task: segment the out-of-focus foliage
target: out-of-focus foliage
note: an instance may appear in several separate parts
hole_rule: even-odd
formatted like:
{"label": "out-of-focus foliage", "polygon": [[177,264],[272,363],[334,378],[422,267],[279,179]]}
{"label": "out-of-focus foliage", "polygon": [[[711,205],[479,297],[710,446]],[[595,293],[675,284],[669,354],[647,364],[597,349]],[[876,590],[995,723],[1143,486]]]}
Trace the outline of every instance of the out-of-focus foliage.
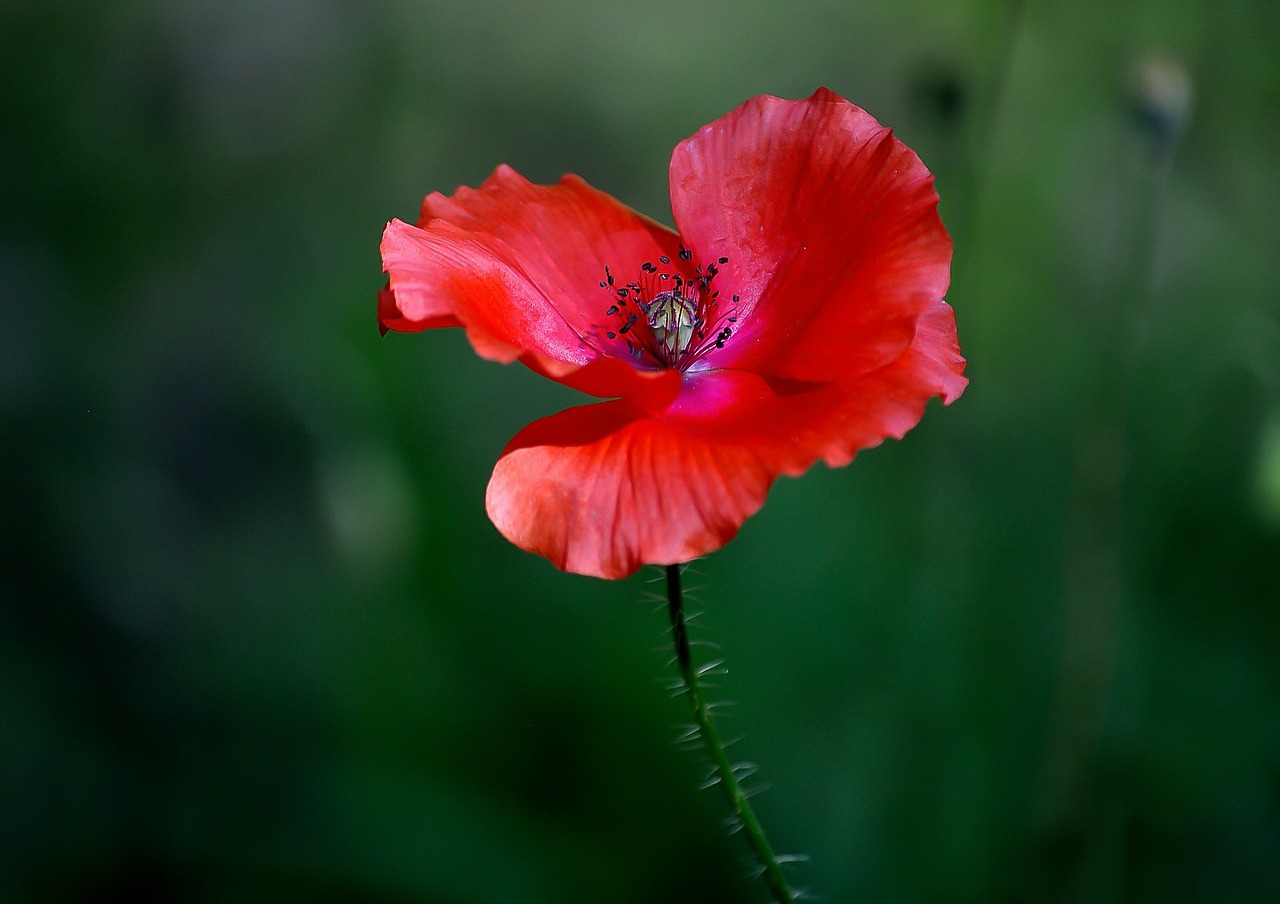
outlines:
{"label": "out-of-focus foliage", "polygon": [[801,97],[825,83],[893,126],[933,169],[957,247],[952,294],[973,385],[953,408],[933,407],[908,439],[865,453],[850,469],[785,480],[733,544],[696,566],[703,632],[728,658],[726,730],[773,788],[756,801],[778,847],[813,857],[792,875],[830,901],[1275,901],[1280,883],[1280,307],[1274,285],[1280,243],[1280,8],[1271,2],[893,3],[355,3],[336,0],[86,3],[9,3],[0,13],[0,891],[5,900],[564,902],[735,901],[757,899],[697,756],[672,746],[684,701],[667,697],[663,618],[644,581],[610,584],[560,574],[502,542],[483,516],[483,484],[504,441],[527,421],[575,401],[524,371],[477,361],[457,333],[377,337],[378,239],[388,217],[412,218],[423,193],[479,182],[501,161],[542,182],[570,171],[665,220],[667,156],[675,142],[756,92]]}

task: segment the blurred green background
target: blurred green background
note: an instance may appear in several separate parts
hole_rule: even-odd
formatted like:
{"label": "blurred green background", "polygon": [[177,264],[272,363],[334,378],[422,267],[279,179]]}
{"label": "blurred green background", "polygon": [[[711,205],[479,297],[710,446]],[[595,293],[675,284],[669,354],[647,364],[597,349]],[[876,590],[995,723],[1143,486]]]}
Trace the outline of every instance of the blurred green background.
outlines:
{"label": "blurred green background", "polygon": [[725,902],[763,900],[697,755],[673,747],[685,701],[668,697],[665,615],[644,578],[611,584],[564,574],[506,544],[485,520],[483,488],[503,443],[528,421],[575,402],[564,388],[475,358],[458,331],[378,338],[379,232],[389,217],[413,218],[424,193],[478,183],[501,161],[539,182],[570,172],[667,221],[666,164],[676,142],[757,92],[800,98],[827,84],[892,126],[934,171],[957,251],[952,293],[972,385],[951,409],[934,404],[907,440],[866,452],[848,469],[783,480],[734,542],[694,567],[700,637],[720,643],[730,668],[715,697],[736,702],[721,724],[771,788],[755,801],[778,849],[812,857],[791,876],[826,901],[1273,901],[1280,897],[1280,189],[1280,7],[1271,0],[1071,3],[628,2],[76,2],[49,0],[0,7],[0,898],[7,901]]}

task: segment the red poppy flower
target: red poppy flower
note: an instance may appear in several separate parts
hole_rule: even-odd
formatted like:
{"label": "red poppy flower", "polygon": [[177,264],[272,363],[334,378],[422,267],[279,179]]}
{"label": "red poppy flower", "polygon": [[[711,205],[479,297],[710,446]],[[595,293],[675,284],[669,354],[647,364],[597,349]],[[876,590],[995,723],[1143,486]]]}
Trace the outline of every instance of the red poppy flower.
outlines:
{"label": "red poppy flower", "polygon": [[932,177],[917,156],[863,110],[823,88],[804,102],[757,96],[676,146],[669,171],[675,233],[569,174],[554,186],[535,186],[504,165],[479,188],[427,196],[417,227],[392,220],[380,245],[389,285],[380,295],[379,320],[383,331],[462,326],[478,355],[503,362],[518,360],[543,375],[607,401],[576,407],[524,427],[502,452],[487,489],[487,513],[507,539],[569,571],[608,578],[627,576],[644,564],[682,563],[724,545],[762,504],[778,475],[799,475],[819,459],[836,468],[888,437],[900,437],[919,421],[928,398],[955,399],[966,385],[952,310],[944,301],[952,246],[938,215]]}

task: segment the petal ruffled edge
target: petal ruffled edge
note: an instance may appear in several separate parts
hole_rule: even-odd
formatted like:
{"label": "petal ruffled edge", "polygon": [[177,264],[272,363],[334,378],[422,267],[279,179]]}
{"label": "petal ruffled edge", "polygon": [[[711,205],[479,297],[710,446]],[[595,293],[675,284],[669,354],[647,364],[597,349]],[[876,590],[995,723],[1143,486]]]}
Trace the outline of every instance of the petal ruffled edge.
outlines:
{"label": "petal ruffled edge", "polygon": [[570,174],[554,185],[535,185],[504,164],[478,188],[461,187],[451,198],[434,192],[425,199],[417,227],[395,219],[385,228],[381,248],[389,285],[379,293],[379,330],[412,331],[461,325],[478,355],[505,363],[520,360],[538,373],[595,396],[624,398],[647,411],[659,411],[675,398],[681,381],[678,372],[637,368],[622,348],[601,340],[607,329],[601,326],[613,299],[599,288],[607,264],[622,272],[639,269],[642,262],[676,254],[680,243],[675,233]]}
{"label": "petal ruffled edge", "polygon": [[[477,266],[488,271],[497,267],[516,275],[533,293],[517,295],[499,318],[545,328],[544,320],[556,315],[570,333],[585,337],[602,324],[606,310],[617,300],[600,288],[608,266],[622,278],[640,272],[641,263],[678,254],[679,238],[672,230],[644,216],[576,176],[567,175],[554,185],[536,185],[503,164],[478,188],[460,187],[451,198],[435,192],[425,198],[417,227],[434,241],[433,263],[443,268]],[[384,269],[391,272],[396,301],[411,311],[398,322],[413,322],[413,317],[443,306],[453,310],[463,322],[477,320],[458,313],[470,303],[467,298],[401,299],[393,266],[406,264],[405,259],[389,260],[388,252],[395,253],[406,224],[398,224],[394,234],[383,235]],[[540,331],[517,333],[519,348],[539,348]],[[550,347],[540,350],[566,361],[557,348]],[[481,295],[480,300],[497,310],[496,299]]]}
{"label": "petal ruffled edge", "polygon": [[663,409],[677,396],[682,378],[675,370],[643,370],[624,360],[602,354],[575,333],[542,293],[518,270],[496,256],[488,247],[452,224],[438,221],[425,230],[396,220],[387,225],[381,249],[390,284],[379,293],[380,326],[384,329],[417,330],[461,325],[479,356],[506,363],[518,360],[542,375],[594,396],[626,399],[649,412]]}
{"label": "petal ruffled edge", "polygon": [[667,421],[694,424],[727,445],[753,449],[771,473],[798,476],[820,460],[832,468],[848,465],[859,451],[874,447],[888,439],[900,439],[921,420],[929,400],[936,397],[948,405],[962,393],[968,382],[963,373],[966,364],[957,347],[954,311],[941,301],[920,317],[911,346],[894,362],[874,372],[833,383],[811,383],[783,380],[744,371],[722,371],[705,375],[706,385],[685,394],[661,416]]}
{"label": "petal ruffled edge", "polygon": [[773,478],[747,449],[721,447],[715,440],[647,417],[622,401],[574,408],[533,423],[517,434],[498,461],[486,492],[486,510],[497,529],[516,546],[545,557],[561,570],[608,579],[625,578],[645,564],[671,564],[688,561],[726,544],[736,533],[745,519],[762,505]]}
{"label": "petal ruffled edge", "polygon": [[597,356],[555,308],[548,298],[482,238],[443,221],[421,228],[393,219],[385,228],[380,250],[389,286],[380,297],[381,323],[389,329],[418,330],[457,324],[463,326],[478,355],[508,364],[528,349],[568,363],[583,364]]}

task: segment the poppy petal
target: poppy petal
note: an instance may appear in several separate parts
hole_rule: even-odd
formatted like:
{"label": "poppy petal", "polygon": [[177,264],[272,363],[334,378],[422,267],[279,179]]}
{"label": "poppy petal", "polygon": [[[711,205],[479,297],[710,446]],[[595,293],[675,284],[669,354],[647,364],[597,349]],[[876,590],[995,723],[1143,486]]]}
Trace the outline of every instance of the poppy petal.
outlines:
{"label": "poppy petal", "polygon": [[902,436],[918,423],[929,399],[939,395],[947,405],[960,394],[968,383],[962,375],[965,363],[958,350],[953,310],[940,302],[921,316],[913,343],[897,360],[873,372],[833,383],[809,383],[779,379],[739,370],[714,371],[699,375],[677,402],[662,415],[663,420],[707,431],[725,445],[754,449],[771,473],[798,476],[819,460],[834,468],[847,465],[859,451]]}
{"label": "poppy petal", "polygon": [[938,216],[932,177],[916,155],[864,110],[822,88],[806,101],[789,101],[769,96],[754,98],[677,146],[669,169],[673,215],[686,244],[701,255],[729,257],[718,278],[722,296],[730,291],[740,297],[737,336],[714,357],[715,366],[744,368],[789,379],[824,381],[870,372],[896,359],[913,339],[917,315],[943,298],[948,283],[951,244]]}
{"label": "poppy petal", "polygon": [[919,421],[929,397],[941,395],[947,403],[965,388],[951,308],[940,302],[920,317],[920,327],[907,350],[884,368],[837,383],[809,383],[776,379],[741,370],[709,371],[690,376],[678,401],[654,418],[621,401],[574,408],[529,425],[512,440],[498,461],[487,491],[487,510],[498,530],[516,545],[545,557],[564,570],[607,578],[625,577],[645,565],[686,562],[726,544],[765,501],[770,486],[780,474],[798,476],[819,459],[834,467],[847,464],[858,451],[901,436]]}
{"label": "poppy petal", "polygon": [[688,561],[723,545],[735,535],[743,520],[761,506],[772,477],[749,450],[722,448],[715,438],[687,432],[646,416],[625,402],[615,401],[570,409],[531,424],[514,437],[496,465],[486,493],[487,513],[500,532],[516,545],[545,557],[562,570],[611,579],[629,576],[646,563],[671,564]]}
{"label": "poppy petal", "polygon": [[384,230],[381,251],[389,285],[381,300],[380,318],[384,327],[402,331],[461,323],[478,355],[506,363],[516,360],[526,349],[533,348],[548,356],[569,363],[583,364],[597,356],[540,290],[484,242],[444,221],[424,229],[393,219]]}
{"label": "poppy petal", "polygon": [[503,249],[444,220],[435,220],[423,229],[395,220],[386,227],[382,245],[383,264],[389,275],[389,288],[379,294],[379,318],[382,329],[413,330],[462,325],[478,355],[505,363],[520,360],[537,372],[584,392],[605,397],[629,398],[645,410],[661,410],[675,397],[680,385],[680,373],[669,370],[642,370],[623,359],[605,356],[571,328],[559,308],[515,265],[500,256]]}
{"label": "poppy petal", "polygon": [[603,312],[615,301],[610,290],[600,287],[607,267],[627,280],[639,274],[642,263],[677,256],[680,243],[676,233],[637,212],[576,176],[566,175],[557,185],[535,185],[504,164],[478,190],[463,186],[451,198],[435,192],[424,199],[419,226],[428,230],[447,223],[483,246],[536,287],[574,330],[583,334],[603,320]]}

